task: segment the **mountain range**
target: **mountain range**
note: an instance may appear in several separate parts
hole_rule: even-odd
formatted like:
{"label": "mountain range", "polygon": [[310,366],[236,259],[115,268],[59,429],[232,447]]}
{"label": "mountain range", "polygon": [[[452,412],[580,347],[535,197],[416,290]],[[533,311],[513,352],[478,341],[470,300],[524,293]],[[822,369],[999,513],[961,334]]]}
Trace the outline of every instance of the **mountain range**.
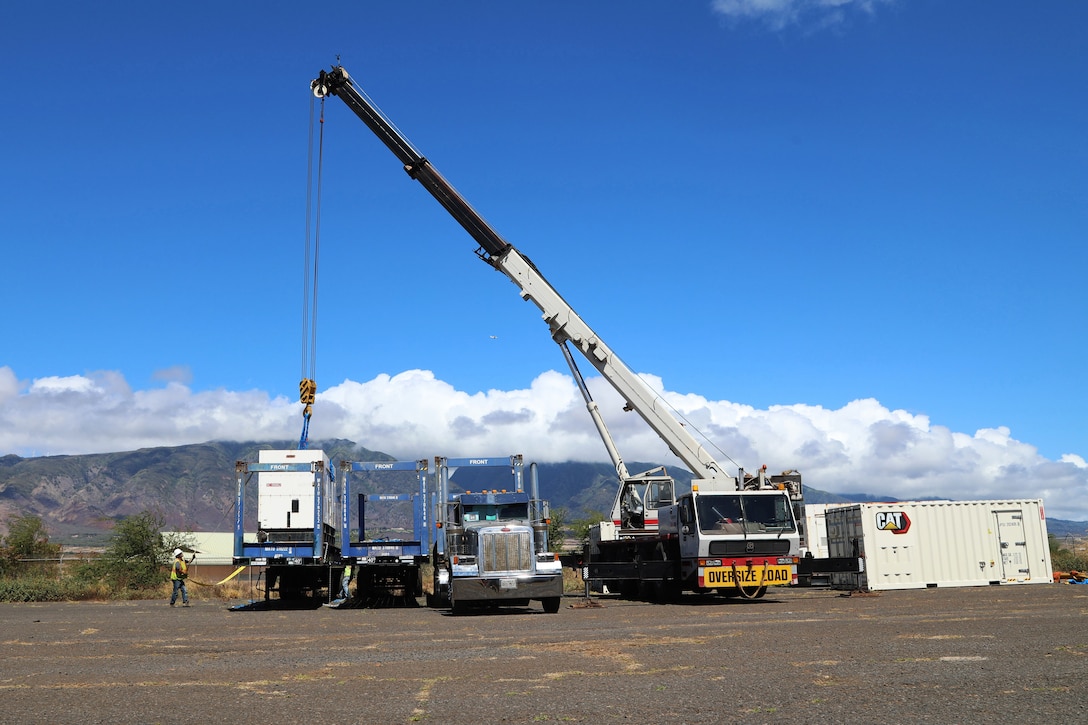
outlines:
{"label": "mountain range", "polygon": [[[117,519],[149,510],[162,516],[166,528],[181,531],[233,531],[237,482],[236,461],[256,461],[260,449],[292,449],[297,446],[287,441],[267,442],[217,442],[112,453],[24,458],[14,455],[0,456],[0,534],[5,533],[9,519],[27,514],[41,517],[52,542],[71,545],[98,543],[105,540]],[[610,508],[616,491],[616,471],[609,463],[538,463],[537,470],[541,496],[549,500],[553,509],[563,508],[567,523]],[[417,487],[413,474],[356,475],[352,474],[353,488],[363,493],[409,493]],[[366,449],[348,440],[315,441],[311,447],[323,449],[334,465],[342,461],[392,461],[392,456]],[[508,488],[509,474],[504,468],[467,470],[453,475],[452,482],[463,488]],[[864,501],[896,501],[895,497],[882,494],[832,494],[805,485],[805,503],[844,503]],[[1048,519],[1048,530],[1056,536],[1083,536],[1088,523]],[[690,482],[691,473],[681,467],[668,468],[682,488]],[[246,512],[255,511],[255,487],[247,487]],[[633,472],[647,470],[660,464],[631,462],[627,467]]]}

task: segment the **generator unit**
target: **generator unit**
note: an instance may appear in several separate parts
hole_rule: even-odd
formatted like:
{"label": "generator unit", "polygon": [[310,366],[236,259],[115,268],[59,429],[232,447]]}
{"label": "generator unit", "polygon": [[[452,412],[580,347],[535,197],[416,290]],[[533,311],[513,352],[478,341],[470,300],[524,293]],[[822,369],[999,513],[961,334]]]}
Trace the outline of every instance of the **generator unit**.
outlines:
{"label": "generator unit", "polygon": [[[321,539],[328,541],[334,540],[340,523],[339,498],[333,484],[333,470],[324,450],[263,450],[258,452],[258,464],[269,464],[257,473],[258,483],[258,543],[314,543],[316,528],[322,527]],[[310,470],[291,470],[286,464],[322,464]]]}

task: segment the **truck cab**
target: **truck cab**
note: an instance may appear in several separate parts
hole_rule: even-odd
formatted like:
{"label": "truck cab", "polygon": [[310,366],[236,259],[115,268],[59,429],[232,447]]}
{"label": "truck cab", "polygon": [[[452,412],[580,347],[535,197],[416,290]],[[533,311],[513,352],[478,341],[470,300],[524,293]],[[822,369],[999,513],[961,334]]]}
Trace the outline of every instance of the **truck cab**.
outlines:
{"label": "truck cab", "polygon": [[[550,551],[547,537],[548,503],[520,489],[521,456],[514,456],[493,465],[510,465],[515,475],[515,490],[491,490],[449,493],[450,459],[438,459],[439,485],[444,505],[440,513],[440,526],[443,533],[438,539],[434,559],[434,594],[439,602],[447,603],[456,614],[475,606],[527,606],[531,600],[539,600],[547,613],[558,612],[563,590],[562,567],[557,553]],[[452,464],[484,465],[491,459],[458,459]]]}

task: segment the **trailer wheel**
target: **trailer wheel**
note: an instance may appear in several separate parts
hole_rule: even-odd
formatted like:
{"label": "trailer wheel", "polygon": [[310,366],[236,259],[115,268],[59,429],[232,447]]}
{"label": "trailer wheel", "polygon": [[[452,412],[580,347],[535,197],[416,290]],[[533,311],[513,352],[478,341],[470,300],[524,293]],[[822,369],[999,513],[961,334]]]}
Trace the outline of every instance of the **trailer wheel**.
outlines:
{"label": "trailer wheel", "polygon": [[559,611],[561,604],[561,597],[548,597],[541,600],[544,612],[551,614],[557,613]]}

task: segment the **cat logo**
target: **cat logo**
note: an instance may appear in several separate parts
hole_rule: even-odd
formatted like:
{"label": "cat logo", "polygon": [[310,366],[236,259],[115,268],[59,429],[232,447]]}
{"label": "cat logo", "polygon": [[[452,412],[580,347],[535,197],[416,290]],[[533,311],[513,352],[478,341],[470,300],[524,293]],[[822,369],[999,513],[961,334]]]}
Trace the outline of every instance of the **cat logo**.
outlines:
{"label": "cat logo", "polygon": [[888,512],[876,512],[876,524],[878,529],[892,532],[894,534],[906,534],[910,527],[911,522],[906,513],[901,511],[892,511]]}

